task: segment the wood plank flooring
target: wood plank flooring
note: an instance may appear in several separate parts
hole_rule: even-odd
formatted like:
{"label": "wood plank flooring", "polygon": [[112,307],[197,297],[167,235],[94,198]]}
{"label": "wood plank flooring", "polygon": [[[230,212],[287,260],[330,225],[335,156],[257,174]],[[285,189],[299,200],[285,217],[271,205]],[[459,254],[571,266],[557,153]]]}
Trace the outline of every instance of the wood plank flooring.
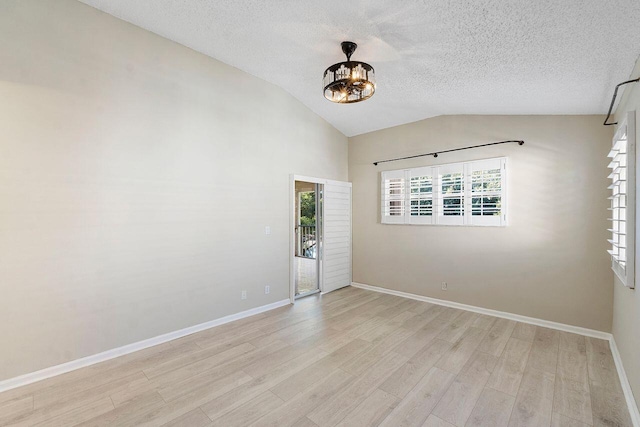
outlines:
{"label": "wood plank flooring", "polygon": [[299,300],[296,304],[230,323],[112,360],[0,394],[0,425],[30,426],[114,425],[123,426],[308,426],[315,427],[342,426],[632,426],[608,342],[601,340],[350,287],[322,296],[316,295]]}

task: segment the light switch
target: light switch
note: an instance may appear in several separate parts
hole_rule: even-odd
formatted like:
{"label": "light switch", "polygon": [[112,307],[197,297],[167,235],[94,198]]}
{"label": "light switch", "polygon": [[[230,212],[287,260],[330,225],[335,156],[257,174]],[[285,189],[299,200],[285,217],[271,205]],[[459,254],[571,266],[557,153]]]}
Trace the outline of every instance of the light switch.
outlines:
{"label": "light switch", "polygon": [[271,230],[270,226],[265,226],[265,235],[269,235],[271,234]]}

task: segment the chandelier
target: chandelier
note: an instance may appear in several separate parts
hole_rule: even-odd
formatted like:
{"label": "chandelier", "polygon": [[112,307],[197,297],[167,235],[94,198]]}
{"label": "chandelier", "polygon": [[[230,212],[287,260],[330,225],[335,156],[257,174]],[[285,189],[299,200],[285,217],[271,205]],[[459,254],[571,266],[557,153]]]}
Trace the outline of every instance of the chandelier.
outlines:
{"label": "chandelier", "polygon": [[347,58],[347,62],[340,62],[329,67],[325,70],[323,79],[324,93],[325,98],[336,103],[353,103],[363,101],[373,96],[375,89],[375,72],[373,67],[367,63],[356,61],[351,61],[351,57],[357,47],[357,43],[346,41],[341,43],[342,49]]}

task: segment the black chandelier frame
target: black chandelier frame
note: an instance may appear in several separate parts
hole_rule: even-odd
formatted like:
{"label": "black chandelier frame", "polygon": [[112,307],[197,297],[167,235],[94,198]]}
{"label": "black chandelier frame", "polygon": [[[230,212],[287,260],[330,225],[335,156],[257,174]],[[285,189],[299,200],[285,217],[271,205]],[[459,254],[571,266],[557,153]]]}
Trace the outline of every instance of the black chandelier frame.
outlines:
{"label": "black chandelier frame", "polygon": [[325,98],[332,102],[345,104],[359,102],[369,99],[375,92],[376,87],[375,82],[375,70],[371,65],[360,61],[352,61],[351,57],[357,47],[357,43],[346,41],[341,43],[343,52],[347,57],[347,61],[334,64],[326,69],[324,73],[324,94]]}

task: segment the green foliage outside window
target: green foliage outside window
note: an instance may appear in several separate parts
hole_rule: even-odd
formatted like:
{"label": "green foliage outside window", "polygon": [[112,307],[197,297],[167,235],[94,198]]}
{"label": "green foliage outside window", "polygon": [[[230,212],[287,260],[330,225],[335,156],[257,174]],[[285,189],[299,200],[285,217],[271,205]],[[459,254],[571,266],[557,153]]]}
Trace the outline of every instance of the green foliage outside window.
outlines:
{"label": "green foliage outside window", "polygon": [[315,214],[316,208],[316,201],[315,192],[305,192],[300,194],[300,225],[311,226],[316,225],[316,218]]}

